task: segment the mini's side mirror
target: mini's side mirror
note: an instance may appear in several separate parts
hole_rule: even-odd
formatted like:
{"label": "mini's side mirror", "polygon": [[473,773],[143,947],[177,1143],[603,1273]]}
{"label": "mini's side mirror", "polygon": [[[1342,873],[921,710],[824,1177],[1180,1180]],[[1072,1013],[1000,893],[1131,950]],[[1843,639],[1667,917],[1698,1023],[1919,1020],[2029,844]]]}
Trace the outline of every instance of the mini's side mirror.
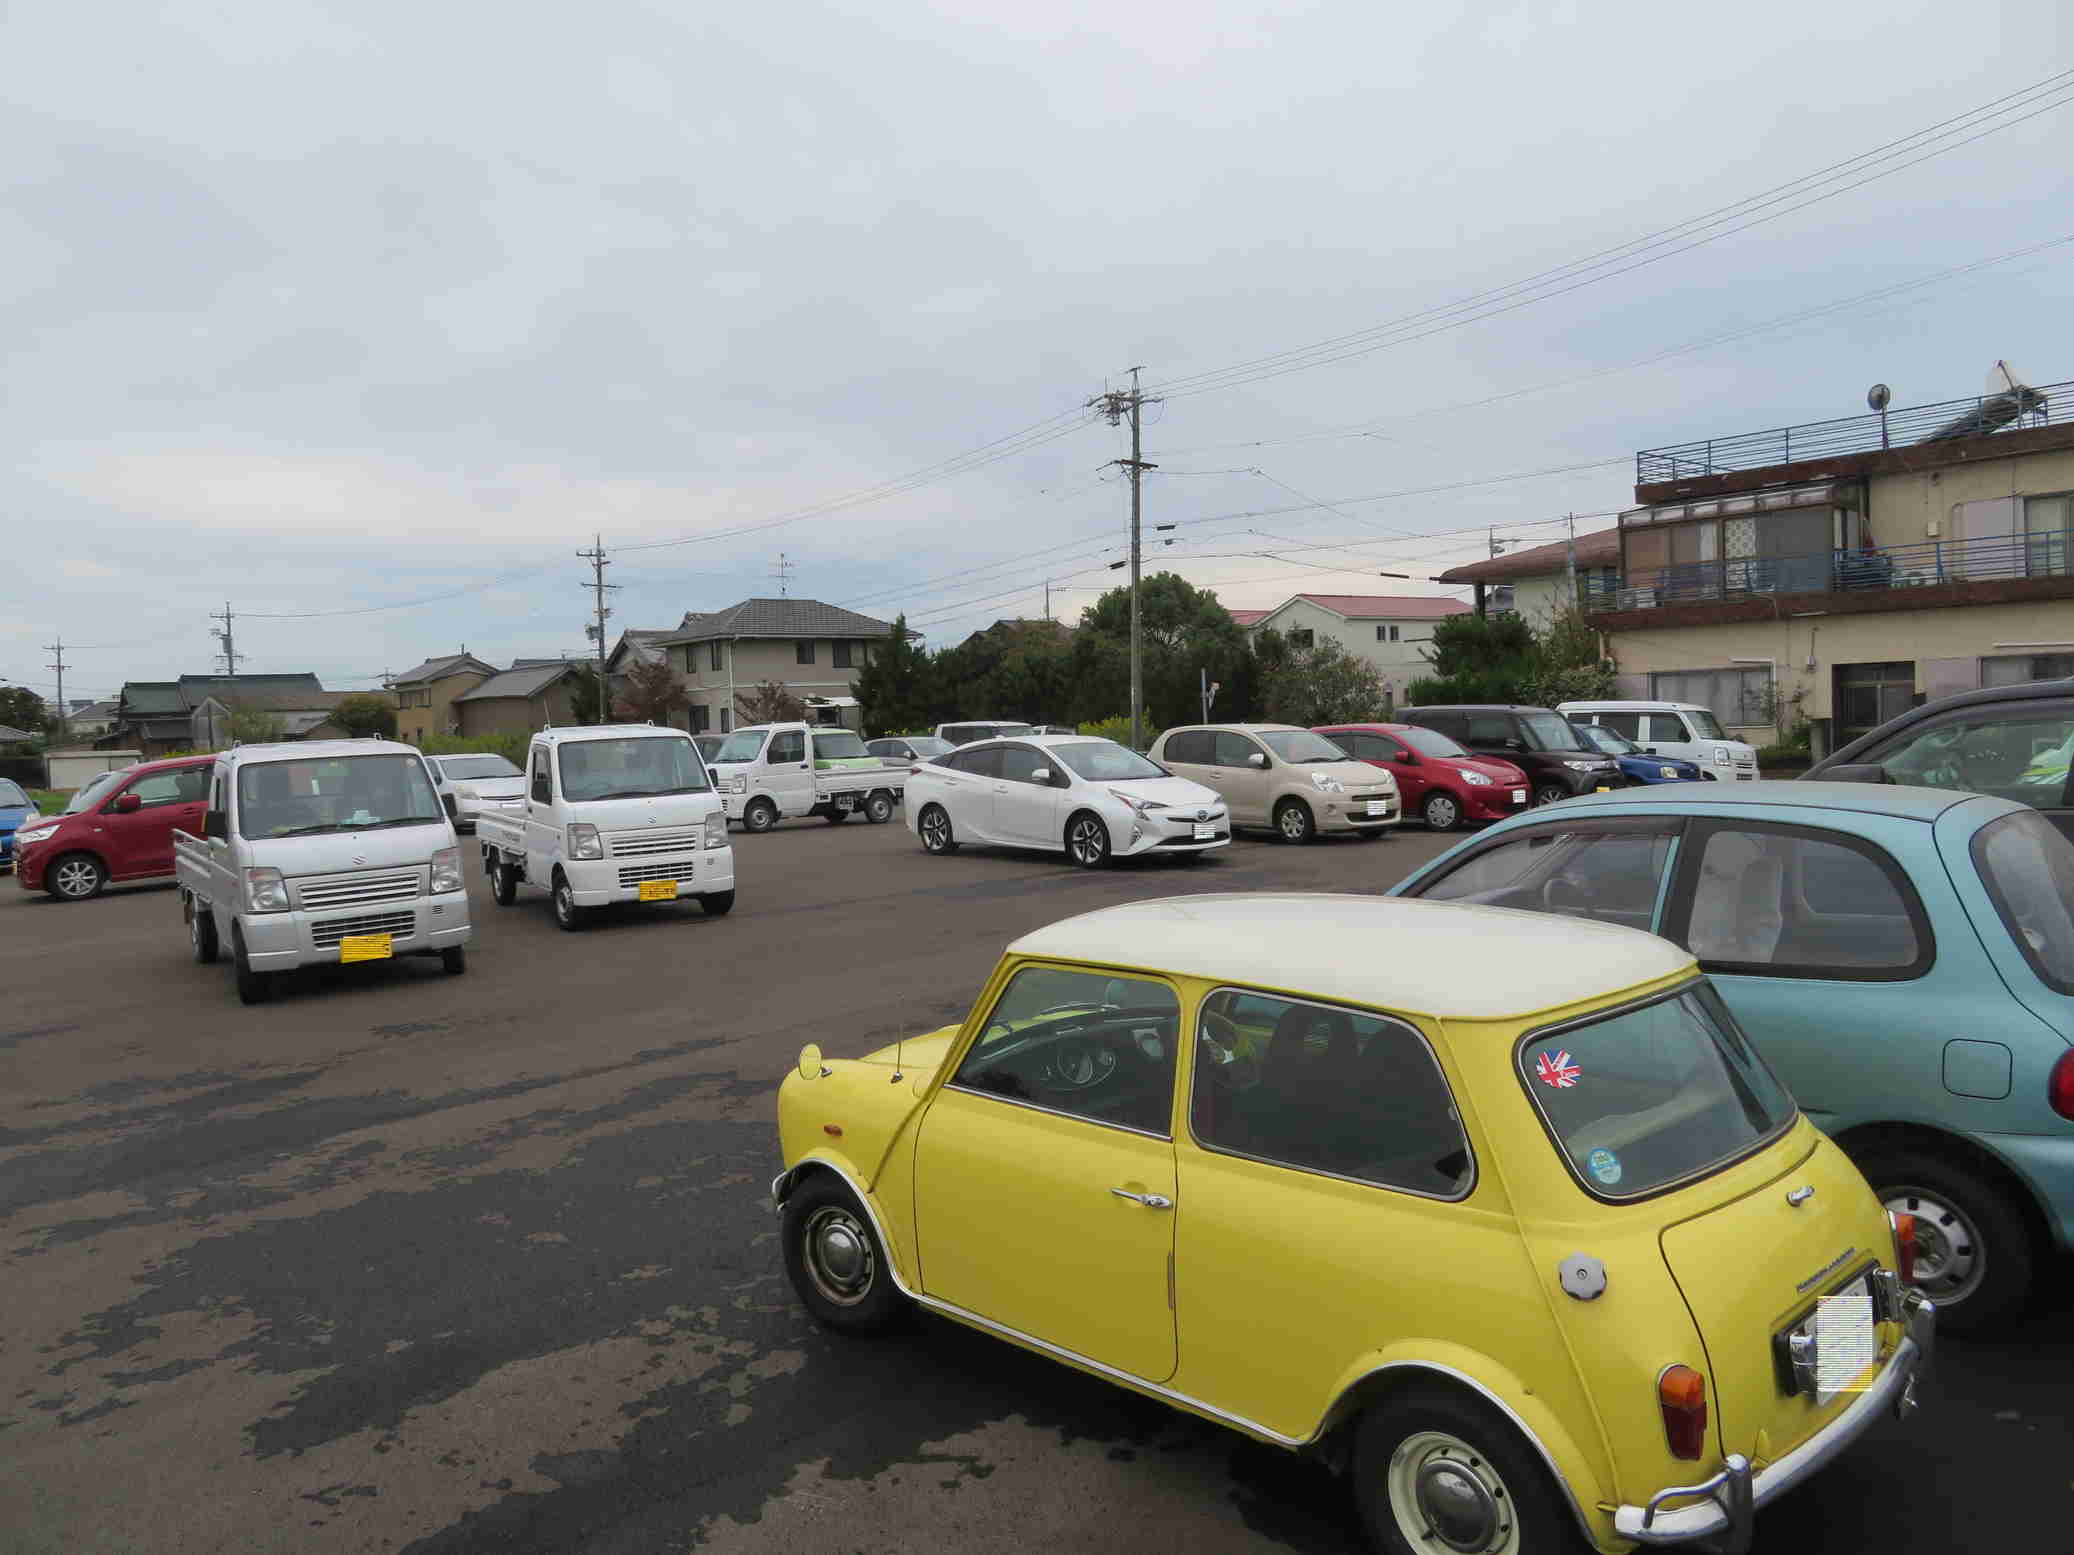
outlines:
{"label": "mini's side mirror", "polygon": [[1268,759],[1264,753],[1254,752],[1248,756],[1248,764],[1257,769],[1265,769],[1268,764]]}
{"label": "mini's side mirror", "polygon": [[1883,765],[1876,763],[1854,763],[1835,766],[1810,775],[1820,780],[1880,784],[1892,783],[1891,779]]}
{"label": "mini's side mirror", "polygon": [[222,811],[210,810],[204,814],[203,835],[205,839],[224,839],[227,834],[224,815]]}
{"label": "mini's side mirror", "polygon": [[127,814],[138,811],[141,807],[141,799],[136,793],[126,793],[117,797],[110,807],[112,813]]}

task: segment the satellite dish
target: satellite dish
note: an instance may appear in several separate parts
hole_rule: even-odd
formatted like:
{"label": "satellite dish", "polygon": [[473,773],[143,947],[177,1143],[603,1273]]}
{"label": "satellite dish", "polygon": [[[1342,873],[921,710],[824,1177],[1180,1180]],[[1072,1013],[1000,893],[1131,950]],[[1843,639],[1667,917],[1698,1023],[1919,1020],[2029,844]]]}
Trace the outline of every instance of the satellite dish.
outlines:
{"label": "satellite dish", "polygon": [[1868,390],[1866,398],[1868,406],[1874,411],[1883,412],[1889,407],[1891,397],[1889,386],[1883,383],[1876,383]]}

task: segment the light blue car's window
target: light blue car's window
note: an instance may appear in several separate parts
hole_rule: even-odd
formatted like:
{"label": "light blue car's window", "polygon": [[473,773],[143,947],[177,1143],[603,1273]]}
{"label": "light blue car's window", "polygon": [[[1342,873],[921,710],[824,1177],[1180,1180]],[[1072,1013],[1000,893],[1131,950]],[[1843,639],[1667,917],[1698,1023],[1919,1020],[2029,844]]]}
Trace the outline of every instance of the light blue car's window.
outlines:
{"label": "light blue car's window", "polygon": [[1591,918],[1650,930],[1680,821],[1600,820],[1550,824],[1514,835],[1472,856],[1443,877],[1410,893],[1428,899],[1467,902]]}
{"label": "light blue car's window", "polygon": [[1787,975],[1851,978],[1913,976],[1928,968],[1928,929],[1898,867],[1868,843],[1839,834],[1750,823],[1713,826],[1695,840],[1696,859],[1685,938],[1689,949],[1708,966]]}
{"label": "light blue car's window", "polygon": [[2038,814],[2028,813],[2005,816],[1984,826],[1972,840],[1973,859],[2004,924],[2039,977],[2059,993],[2074,993],[2074,844]]}

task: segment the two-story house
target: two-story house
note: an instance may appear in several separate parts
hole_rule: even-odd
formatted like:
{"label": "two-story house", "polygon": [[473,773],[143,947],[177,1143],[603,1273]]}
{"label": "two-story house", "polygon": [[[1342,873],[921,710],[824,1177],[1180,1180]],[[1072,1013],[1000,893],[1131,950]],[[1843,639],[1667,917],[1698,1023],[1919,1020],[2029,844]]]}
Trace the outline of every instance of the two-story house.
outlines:
{"label": "two-story house", "polygon": [[1332,641],[1374,667],[1385,691],[1386,707],[1394,708],[1401,700],[1409,682],[1431,672],[1420,644],[1430,640],[1434,622],[1471,610],[1469,601],[1439,596],[1299,594],[1243,624],[1250,635],[1274,629],[1297,647],[1309,647],[1320,639]]}
{"label": "two-story house", "polygon": [[389,688],[396,699],[398,738],[421,745],[426,736],[459,733],[460,716],[455,704],[460,697],[499,672],[495,666],[467,652],[464,647],[460,652],[428,660],[389,679]]}
{"label": "two-story house", "polygon": [[1618,573],[1585,589],[1587,620],[1605,635],[1627,696],[1696,702],[1761,740],[1806,718],[1820,755],[1921,701],[1970,688],[2074,674],[2074,401],[2074,382],[2035,388],[2002,378],[1994,391],[1970,398],[1645,450],[1636,456],[1635,508],[1620,515]]}
{"label": "two-story house", "polygon": [[716,612],[687,612],[677,629],[666,633],[627,632],[608,662],[608,675],[619,671],[633,656],[661,652],[683,681],[689,700],[687,723],[692,732],[728,732],[744,720],[739,699],[769,681],[783,686],[807,705],[809,720],[860,728],[860,712],[854,694],[855,677],[875,647],[891,636],[892,624],[809,599],[753,598]]}
{"label": "two-story house", "polygon": [[1436,582],[1472,586],[1474,607],[1479,614],[1515,611],[1535,625],[1543,625],[1582,597],[1611,585],[1618,576],[1621,536],[1615,527],[1552,543],[1512,551],[1484,561],[1453,568],[1437,576]]}

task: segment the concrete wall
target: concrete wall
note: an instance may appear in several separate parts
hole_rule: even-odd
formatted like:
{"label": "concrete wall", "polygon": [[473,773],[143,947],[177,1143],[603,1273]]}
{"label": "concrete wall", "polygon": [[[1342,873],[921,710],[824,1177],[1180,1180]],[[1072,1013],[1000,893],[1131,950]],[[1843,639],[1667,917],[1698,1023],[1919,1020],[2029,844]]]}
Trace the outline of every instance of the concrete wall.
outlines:
{"label": "concrete wall", "polygon": [[[487,677],[470,669],[429,682],[398,689],[398,739],[421,745],[427,734],[445,734],[455,721],[454,700],[479,684]],[[429,692],[429,707],[401,706],[407,694],[413,700],[417,692]]]}
{"label": "concrete wall", "polygon": [[[850,668],[835,668],[833,640],[815,639],[815,664],[798,664],[795,640],[742,639],[722,642],[722,665],[717,671],[711,667],[711,645],[705,642],[673,646],[668,651],[670,664],[683,681],[693,706],[706,709],[706,731],[722,731],[721,711],[733,707],[735,696],[750,692],[764,681],[777,681],[797,695],[851,696],[866,653],[877,647],[877,640],[845,639],[852,643]],[[849,709],[843,718],[847,727],[858,727],[857,710]],[[728,726],[745,721],[737,711]]]}
{"label": "concrete wall", "polygon": [[85,751],[66,750],[50,752],[47,757],[47,787],[62,790],[76,789],[100,772],[119,769],[143,760],[142,752],[135,750],[104,750]]}
{"label": "concrete wall", "polygon": [[[1309,629],[1319,641],[1331,640],[1374,667],[1396,705],[1404,703],[1407,683],[1432,672],[1423,642],[1432,635],[1435,623],[1432,619],[1374,620],[1348,620],[1307,600],[1298,597],[1247,629],[1251,632],[1273,629],[1287,636],[1293,630]],[[1398,625],[1399,641],[1376,641],[1376,626]]]}
{"label": "concrete wall", "polygon": [[1919,472],[1872,476],[1868,488],[1868,518],[1875,543],[1883,545],[1915,545],[1951,537],[1953,510],[1964,504],[2002,498],[2046,495],[2074,491],[2074,449],[2063,449]]}

